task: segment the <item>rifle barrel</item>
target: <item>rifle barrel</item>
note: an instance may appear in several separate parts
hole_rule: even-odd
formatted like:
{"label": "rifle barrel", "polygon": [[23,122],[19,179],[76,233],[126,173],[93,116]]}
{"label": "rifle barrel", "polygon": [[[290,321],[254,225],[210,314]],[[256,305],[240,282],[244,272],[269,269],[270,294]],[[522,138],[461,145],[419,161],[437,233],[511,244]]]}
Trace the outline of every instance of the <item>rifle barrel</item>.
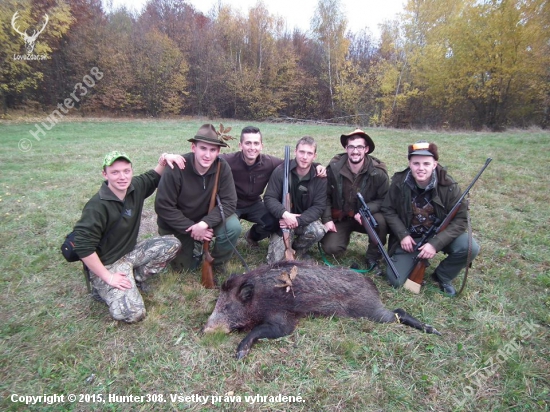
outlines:
{"label": "rifle barrel", "polygon": [[[286,211],[291,212],[291,208],[289,190],[289,184],[290,162],[290,146],[286,145],[285,147],[284,168],[283,186],[282,197],[282,204],[286,210]],[[290,233],[290,229],[282,229],[284,242],[285,246],[285,260],[294,260],[294,251],[291,246]]]}
{"label": "rifle barrel", "polygon": [[414,251],[417,251],[419,247],[421,247],[432,235],[436,235],[442,231],[448,226],[450,222],[455,216],[464,199],[467,195],[471,189],[488,166],[492,160],[492,158],[487,158],[484,165],[471,182],[451,209],[447,215],[443,220],[438,219],[425,235],[421,239],[415,246]]}
{"label": "rifle barrel", "polygon": [[387,253],[383,245],[374,228],[374,226],[369,217],[370,215],[375,223],[376,221],[370,211],[370,209],[366,203],[361,193],[357,193],[357,196],[361,204],[359,208],[359,212],[362,218],[362,223],[369,236],[370,242],[375,242],[380,252],[384,258],[387,264],[391,269],[397,279],[399,279],[399,275],[398,271],[393,262]]}

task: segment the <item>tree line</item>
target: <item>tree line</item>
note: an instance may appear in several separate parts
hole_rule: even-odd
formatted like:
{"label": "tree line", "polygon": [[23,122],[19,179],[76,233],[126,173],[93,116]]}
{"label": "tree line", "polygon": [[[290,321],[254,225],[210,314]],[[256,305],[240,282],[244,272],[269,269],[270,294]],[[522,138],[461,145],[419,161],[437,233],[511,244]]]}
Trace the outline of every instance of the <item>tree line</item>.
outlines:
{"label": "tree line", "polygon": [[[74,106],[83,114],[158,116],[188,115],[259,120],[282,118],[342,122],[364,126],[460,128],[501,130],[507,127],[548,127],[550,119],[550,6],[548,0],[408,0],[399,20],[384,22],[380,28],[380,39],[375,39],[368,28],[355,33],[349,30],[339,0],[319,0],[312,17],[310,30],[289,29],[281,18],[271,14],[261,0],[244,15],[221,3],[206,16],[183,0],[149,0],[141,12],[105,9],[100,0],[6,0],[0,6],[0,98],[4,115],[13,109],[50,109],[63,102],[94,66],[103,76]],[[37,38],[31,59],[21,33],[31,35],[42,27],[46,14],[48,18],[47,25]]]}

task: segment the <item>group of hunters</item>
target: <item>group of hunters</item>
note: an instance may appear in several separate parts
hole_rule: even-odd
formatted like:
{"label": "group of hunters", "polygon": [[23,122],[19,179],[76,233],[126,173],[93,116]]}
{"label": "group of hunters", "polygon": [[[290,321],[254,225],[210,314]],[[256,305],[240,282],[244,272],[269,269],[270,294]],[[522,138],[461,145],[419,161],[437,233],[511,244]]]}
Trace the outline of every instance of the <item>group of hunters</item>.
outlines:
{"label": "group of hunters", "polygon": [[[286,180],[283,159],[262,153],[263,143],[261,130],[250,125],[241,131],[238,153],[220,154],[221,148],[229,146],[212,124],[204,124],[191,140],[191,152],[181,155],[163,153],[154,169],[134,177],[131,159],[123,152],[110,152],[104,157],[102,174],[105,179],[98,192],[86,204],[75,227],[75,250],[88,272],[94,297],[108,305],[112,318],[130,323],[144,319],[146,312],[140,290],[146,290],[146,280],[169,265],[176,271],[197,269],[202,261],[203,242],[215,240],[212,252],[214,273],[223,274],[241,234],[240,218],[253,223],[244,236],[249,247],[258,249],[258,242],[270,238],[266,262],[273,263],[284,260],[286,248],[282,231],[289,233],[296,259],[309,259],[308,250],[319,242],[324,254],[338,258],[346,252],[352,232],[367,233],[359,214],[358,193],[362,196],[377,224],[375,230],[383,246],[389,234],[388,253],[398,273],[394,274],[388,265],[385,275],[394,288],[403,286],[417,259],[431,260],[440,250],[447,255],[430,275],[445,295],[456,296],[452,281],[479,252],[479,246],[467,233],[467,204],[463,205],[447,227],[418,247],[414,247],[426,233],[446,216],[462,194],[458,185],[438,162],[438,147],[433,143],[420,141],[408,146],[408,167],[389,178],[386,164],[372,155],[375,145],[371,137],[359,129],[340,136],[340,143],[346,151],[333,157],[326,168],[316,162],[317,145],[312,137],[304,136],[298,140]],[[156,191],[155,206],[159,235],[137,242],[144,200]],[[367,266],[380,276],[381,250],[375,243],[369,240],[365,258]],[[291,207],[283,202],[283,181],[287,181]]]}

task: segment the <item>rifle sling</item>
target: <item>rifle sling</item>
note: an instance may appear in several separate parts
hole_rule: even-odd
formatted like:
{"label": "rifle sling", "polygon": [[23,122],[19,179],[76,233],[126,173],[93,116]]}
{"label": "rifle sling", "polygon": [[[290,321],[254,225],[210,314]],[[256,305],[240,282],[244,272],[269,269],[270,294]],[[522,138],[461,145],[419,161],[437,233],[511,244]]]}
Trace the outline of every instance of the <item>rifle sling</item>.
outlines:
{"label": "rifle sling", "polygon": [[[208,211],[209,214],[215,206],[216,200],[216,196],[218,191],[219,179],[220,170],[221,166],[221,162],[219,158],[218,161],[217,169],[215,177],[214,185],[210,201]],[[206,249],[208,248],[210,242],[206,240],[203,244],[203,248]]]}
{"label": "rifle sling", "polygon": [[213,191],[211,197],[209,206],[208,211],[209,213],[215,206],[216,200],[216,196],[218,191],[219,181],[219,177],[221,166],[221,161],[218,159],[217,171],[216,172]]}
{"label": "rifle sling", "polygon": [[468,237],[468,248],[467,263],[465,269],[464,276],[462,282],[462,284],[459,290],[456,295],[457,298],[463,291],[466,285],[468,275],[468,271],[470,266],[472,262],[471,258],[472,246],[472,234],[471,221],[469,211],[469,206],[467,209],[467,215]]}

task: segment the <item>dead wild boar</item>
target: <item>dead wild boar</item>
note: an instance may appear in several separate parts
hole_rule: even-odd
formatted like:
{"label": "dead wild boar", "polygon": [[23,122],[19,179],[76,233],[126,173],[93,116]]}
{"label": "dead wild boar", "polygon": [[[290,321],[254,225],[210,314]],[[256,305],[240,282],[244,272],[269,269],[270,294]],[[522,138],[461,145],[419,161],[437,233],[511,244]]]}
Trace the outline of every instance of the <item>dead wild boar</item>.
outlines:
{"label": "dead wild boar", "polygon": [[308,316],[364,317],[376,322],[385,323],[399,322],[423,331],[427,333],[440,334],[435,328],[421,322],[408,314],[402,309],[388,310],[381,302],[378,291],[372,280],[350,269],[312,265],[311,263],[294,261],[261,266],[255,270],[241,275],[233,275],[223,283],[215,308],[203,330],[206,333],[220,330],[226,333],[235,330],[243,330],[250,331],[238,346],[236,356],[239,360],[246,356],[255,342],[262,338],[276,338],[291,334],[294,330],[300,318]]}

